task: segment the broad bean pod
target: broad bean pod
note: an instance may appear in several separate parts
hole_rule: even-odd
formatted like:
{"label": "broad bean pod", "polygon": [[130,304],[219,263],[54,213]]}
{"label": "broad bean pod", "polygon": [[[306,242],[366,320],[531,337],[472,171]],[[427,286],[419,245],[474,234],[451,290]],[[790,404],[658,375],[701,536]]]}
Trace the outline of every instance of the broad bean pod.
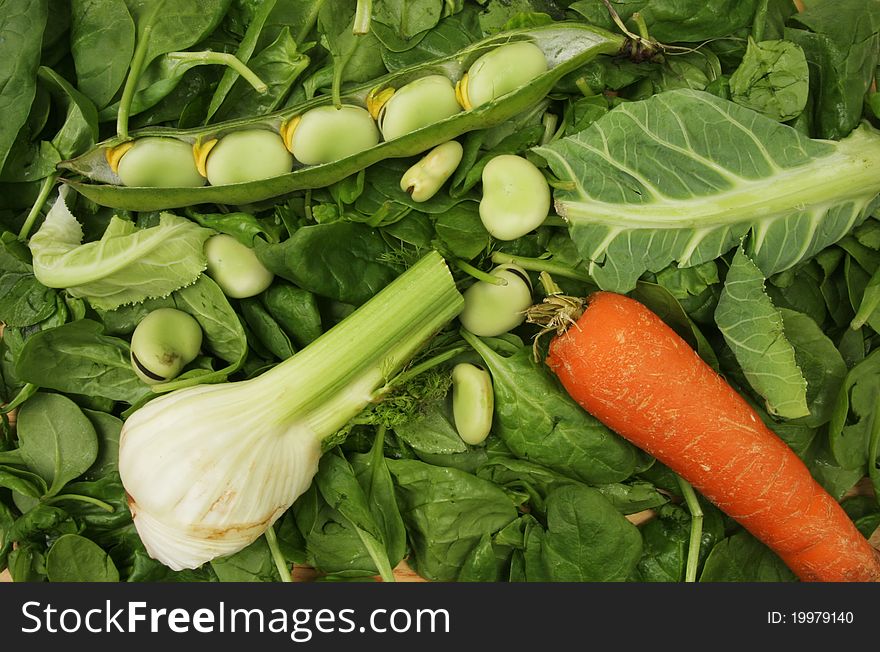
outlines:
{"label": "broad bean pod", "polygon": [[[81,157],[60,163],[60,168],[71,177],[64,180],[83,195],[99,204],[115,208],[142,211],[169,209],[203,203],[241,205],[279,197],[298,190],[328,186],[383,159],[414,156],[467,132],[497,125],[526,110],[545,97],[562,77],[602,54],[616,54],[626,50],[626,37],[580,23],[559,23],[507,32],[480,41],[453,55],[400,70],[346,92],[341,99],[343,104],[368,108],[368,98],[388,89],[398,89],[428,75],[442,75],[457,83],[480,57],[506,44],[527,41],[541,49],[547,59],[547,70],[520,87],[476,107],[456,113],[437,122],[331,162],[309,165],[295,163],[290,172],[264,179],[221,185],[153,188],[121,185],[121,180],[108,161],[107,153],[129,140],[118,137],[103,141]],[[147,128],[131,134],[131,138],[161,137],[178,139],[192,146],[208,142],[238,131],[264,129],[280,133],[287,123],[311,109],[332,105],[332,97],[322,96],[265,116],[234,120],[188,130]]]}

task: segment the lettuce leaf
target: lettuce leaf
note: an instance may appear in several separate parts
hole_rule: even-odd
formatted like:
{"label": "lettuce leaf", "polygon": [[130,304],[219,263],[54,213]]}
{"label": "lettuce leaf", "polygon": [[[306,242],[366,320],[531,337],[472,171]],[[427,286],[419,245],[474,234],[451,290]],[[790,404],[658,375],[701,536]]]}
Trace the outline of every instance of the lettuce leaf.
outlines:
{"label": "lettuce leaf", "polygon": [[766,277],[790,268],[844,237],[873,211],[880,188],[880,132],[865,124],[841,142],[810,140],[792,128],[736,104],[696,90],[675,90],[656,95],[646,100],[622,104],[578,134],[537,148],[561,182],[555,193],[556,211],[570,223],[570,233],[582,256],[590,262],[590,273],[601,288],[627,293],[645,271],[658,272],[673,262],[687,268],[714,259],[735,247],[749,232],[748,253]]}
{"label": "lettuce leaf", "polygon": [[170,213],[161,213],[158,226],[140,230],[129,221],[114,216],[100,240],[82,245],[83,229],[70,211],[65,201],[66,193],[62,191],[38,232],[33,235],[29,243],[33,258],[34,274],[43,285],[53,288],[66,288],[71,296],[87,299],[94,308],[111,310],[123,304],[137,303],[149,298],[163,297],[178,289],[194,283],[208,264],[203,249],[204,242],[214,232]]}

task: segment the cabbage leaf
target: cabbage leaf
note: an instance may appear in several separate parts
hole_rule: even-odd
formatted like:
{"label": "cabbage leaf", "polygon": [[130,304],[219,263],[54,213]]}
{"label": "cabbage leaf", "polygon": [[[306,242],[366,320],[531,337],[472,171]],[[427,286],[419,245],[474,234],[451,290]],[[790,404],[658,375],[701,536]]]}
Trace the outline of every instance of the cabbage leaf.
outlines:
{"label": "cabbage leaf", "polygon": [[178,289],[194,283],[207,265],[203,247],[205,240],[214,232],[170,213],[161,213],[158,226],[142,229],[126,220],[114,216],[100,240],[82,244],[83,229],[70,211],[65,200],[66,194],[62,191],[38,232],[33,235],[29,243],[33,258],[34,275],[43,285],[53,288],[66,288],[71,296],[87,299],[92,306],[104,310],[111,310],[123,304],[140,302],[148,298],[163,297]]}
{"label": "cabbage leaf", "polygon": [[840,142],[811,140],[794,129],[738,105],[703,92],[686,89],[664,92],[642,101],[621,104],[584,131],[536,149],[561,181],[555,193],[556,211],[569,222],[570,233],[582,256],[590,261],[590,273],[602,288],[627,293],[645,271],[658,272],[673,262],[688,268],[713,259],[736,247],[748,233],[747,254],[766,276],[786,270],[842,238],[873,211],[880,188],[880,132],[865,124]]}

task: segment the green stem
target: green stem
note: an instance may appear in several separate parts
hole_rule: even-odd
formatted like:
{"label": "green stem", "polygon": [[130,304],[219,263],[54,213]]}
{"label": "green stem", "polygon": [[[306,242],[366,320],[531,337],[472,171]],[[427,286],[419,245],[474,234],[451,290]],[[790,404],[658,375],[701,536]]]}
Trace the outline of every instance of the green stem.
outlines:
{"label": "green stem", "polygon": [[286,560],[281,552],[276,535],[274,530],[274,526],[269,526],[265,533],[265,537],[275,564],[282,582],[289,583],[293,581],[291,576],[290,569]]}
{"label": "green stem", "polygon": [[492,262],[498,264],[515,264],[528,271],[545,272],[554,276],[592,283],[593,279],[587,273],[579,271],[567,265],[555,262],[551,259],[533,258],[512,255],[497,251],[492,254]]}
{"label": "green stem", "polygon": [[6,404],[0,408],[0,413],[7,414],[25,402],[29,398],[38,391],[39,387],[30,383],[26,383],[13,400]]}
{"label": "green stem", "polygon": [[43,180],[39,194],[26,219],[19,233],[19,240],[26,240],[36,220],[40,214],[59,176],[59,173],[52,173]]}
{"label": "green stem", "polygon": [[696,582],[701,540],[702,536],[703,513],[696,494],[691,485],[680,476],[676,476],[684,498],[691,515],[691,525],[686,565],[685,582]]}
{"label": "green stem", "polygon": [[455,267],[480,281],[482,281],[496,285],[505,286],[508,284],[507,280],[501,277],[490,274],[481,270],[458,258],[452,258],[451,261]]}
{"label": "green stem", "polygon": [[173,52],[165,55],[170,60],[195,62],[200,65],[223,65],[227,66],[239,74],[259,93],[265,93],[269,88],[250,68],[233,54],[210,51],[200,51],[198,52]]}
{"label": "green stem", "polygon": [[110,513],[114,512],[115,508],[111,505],[103,501],[89,496],[77,494],[61,494],[46,498],[41,501],[46,504],[52,504],[60,501],[71,500],[91,504],[101,509]]}
{"label": "green stem", "polygon": [[153,27],[151,19],[148,19],[144,26],[133,55],[128,76],[121,97],[117,117],[117,134],[123,138],[129,138],[129,116],[131,107],[145,62],[150,42],[150,38]]}
{"label": "green stem", "polygon": [[368,34],[370,28],[372,9],[372,0],[358,0],[353,27],[353,33],[355,36]]}
{"label": "green stem", "polygon": [[316,24],[319,12],[325,1],[326,0],[318,0],[315,2],[311,3],[311,9],[307,16],[299,33],[297,34],[296,41],[298,48],[301,52],[301,46]]}
{"label": "green stem", "polygon": [[19,450],[16,449],[11,451],[4,451],[0,452],[0,464],[23,465],[24,463]]}
{"label": "green stem", "polygon": [[390,389],[404,384],[422,373],[442,364],[469,350],[469,347],[463,346],[458,346],[442,353],[436,355],[422,362],[399,374],[388,383],[386,387]]}

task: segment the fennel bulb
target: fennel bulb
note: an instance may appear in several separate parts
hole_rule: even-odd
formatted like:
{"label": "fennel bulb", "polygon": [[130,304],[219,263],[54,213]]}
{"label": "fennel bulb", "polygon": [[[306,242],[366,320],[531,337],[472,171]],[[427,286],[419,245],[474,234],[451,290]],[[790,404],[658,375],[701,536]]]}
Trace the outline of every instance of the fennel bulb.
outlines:
{"label": "fennel bulb", "polygon": [[381,398],[386,383],[439,330],[462,310],[463,300],[442,257],[433,251],[331,330],[297,354],[256,378],[244,381],[192,387],[174,391],[150,402],[127,419],[120,438],[119,469],[136,528],[149,554],[173,569],[195,568],[212,559],[237,552],[258,538],[309,486],[318,468],[323,443],[371,402]]}

